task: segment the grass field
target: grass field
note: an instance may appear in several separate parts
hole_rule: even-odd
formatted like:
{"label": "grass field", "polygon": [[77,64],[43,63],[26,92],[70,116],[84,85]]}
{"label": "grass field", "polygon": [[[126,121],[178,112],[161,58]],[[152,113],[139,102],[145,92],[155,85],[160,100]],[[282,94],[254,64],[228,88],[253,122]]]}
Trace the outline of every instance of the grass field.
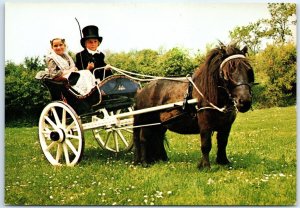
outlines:
{"label": "grass field", "polygon": [[168,132],[169,149],[167,149],[170,161],[166,163],[159,163],[147,168],[132,165],[133,153],[122,154],[116,157],[102,150],[97,144],[89,131],[85,135],[86,140],[85,155],[82,161],[74,167],[52,167],[45,158],[41,151],[38,140],[38,128],[6,128],[5,133],[5,204],[10,205],[270,205],[296,205],[296,107],[287,108],[275,108],[251,111],[244,114],[239,114],[231,132],[227,150],[231,165],[227,166],[221,166],[215,163],[216,153],[216,140],[214,135],[211,157],[211,169],[199,171],[196,167],[200,157],[199,135],[185,136]]}

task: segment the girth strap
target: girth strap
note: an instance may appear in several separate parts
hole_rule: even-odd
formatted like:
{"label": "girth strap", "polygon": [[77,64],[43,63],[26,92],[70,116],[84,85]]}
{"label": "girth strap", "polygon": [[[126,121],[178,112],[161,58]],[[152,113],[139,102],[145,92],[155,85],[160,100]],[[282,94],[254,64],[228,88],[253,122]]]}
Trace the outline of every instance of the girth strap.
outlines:
{"label": "girth strap", "polygon": [[196,113],[196,109],[194,104],[192,104],[192,105],[188,103],[188,100],[192,99],[192,96],[193,86],[191,82],[189,82],[188,88],[184,97],[182,109],[184,111],[182,112],[195,114]]}

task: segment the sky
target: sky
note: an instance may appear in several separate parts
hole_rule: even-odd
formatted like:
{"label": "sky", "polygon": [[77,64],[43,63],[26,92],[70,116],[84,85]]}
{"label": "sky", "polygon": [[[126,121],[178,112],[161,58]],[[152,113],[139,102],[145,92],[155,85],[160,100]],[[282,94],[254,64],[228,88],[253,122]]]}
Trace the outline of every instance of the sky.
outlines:
{"label": "sky", "polygon": [[60,37],[65,38],[69,50],[76,53],[82,50],[80,43],[80,33],[75,17],[78,19],[82,28],[88,25],[95,25],[99,27],[99,35],[103,37],[103,41],[99,49],[103,51],[109,50],[113,52],[147,49],[151,49],[156,50],[163,49],[167,50],[174,47],[181,47],[189,49],[192,53],[198,50],[205,52],[207,44],[216,44],[219,40],[225,43],[230,43],[229,32],[238,26],[245,26],[260,19],[270,17],[266,2],[260,3],[247,3],[242,1],[227,3],[210,3],[211,1],[190,0],[144,1],[131,0],[95,1],[76,1],[73,3],[62,1],[62,3],[53,3],[30,1],[33,3],[23,3],[23,1],[6,1],[5,8],[5,61],[9,60],[18,63],[22,62],[26,57],[44,56],[50,48],[50,40],[56,37]]}

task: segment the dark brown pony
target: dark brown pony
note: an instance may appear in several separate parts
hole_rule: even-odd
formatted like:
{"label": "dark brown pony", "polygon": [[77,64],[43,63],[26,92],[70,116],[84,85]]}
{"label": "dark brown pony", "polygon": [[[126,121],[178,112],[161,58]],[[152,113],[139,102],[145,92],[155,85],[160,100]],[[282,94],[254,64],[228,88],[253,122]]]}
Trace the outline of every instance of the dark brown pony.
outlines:
{"label": "dark brown pony", "polygon": [[254,81],[254,74],[251,66],[246,58],[247,46],[241,50],[234,44],[226,46],[220,43],[220,46],[210,51],[207,56],[204,64],[199,67],[194,73],[191,79],[193,81],[158,80],[152,81],[139,92],[136,97],[136,110],[182,101],[186,103],[187,98],[197,98],[197,104],[193,105],[187,104],[183,106],[175,106],[170,109],[141,114],[134,116],[134,126],[156,123],[161,124],[150,126],[145,126],[134,129],[134,143],[135,147],[134,160],[136,164],[142,163],[144,166],[160,160],[164,161],[168,160],[164,145],[164,139],[167,129],[182,134],[200,134],[202,157],[198,166],[199,168],[206,167],[210,167],[209,155],[212,145],[211,138],[213,132],[217,132],[217,142],[218,148],[216,162],[219,164],[228,164],[229,162],[226,153],[226,148],[231,127],[236,117],[237,111],[242,112],[246,112],[251,108],[252,100],[251,86]]}

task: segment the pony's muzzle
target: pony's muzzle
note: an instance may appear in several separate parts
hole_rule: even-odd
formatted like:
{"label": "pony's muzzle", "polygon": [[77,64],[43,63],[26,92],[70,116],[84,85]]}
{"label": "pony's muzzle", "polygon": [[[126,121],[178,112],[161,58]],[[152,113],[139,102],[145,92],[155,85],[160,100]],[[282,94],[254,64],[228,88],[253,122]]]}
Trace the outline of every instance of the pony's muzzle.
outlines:
{"label": "pony's muzzle", "polygon": [[236,108],[237,106],[238,111],[243,113],[248,111],[251,108],[252,104],[252,99],[247,99],[245,100],[241,99],[237,99],[236,104]]}
{"label": "pony's muzzle", "polygon": [[236,88],[234,93],[234,97],[235,105],[238,110],[238,111],[243,113],[248,111],[251,107],[252,105],[252,101],[251,88],[247,85],[241,85],[237,87]]}

